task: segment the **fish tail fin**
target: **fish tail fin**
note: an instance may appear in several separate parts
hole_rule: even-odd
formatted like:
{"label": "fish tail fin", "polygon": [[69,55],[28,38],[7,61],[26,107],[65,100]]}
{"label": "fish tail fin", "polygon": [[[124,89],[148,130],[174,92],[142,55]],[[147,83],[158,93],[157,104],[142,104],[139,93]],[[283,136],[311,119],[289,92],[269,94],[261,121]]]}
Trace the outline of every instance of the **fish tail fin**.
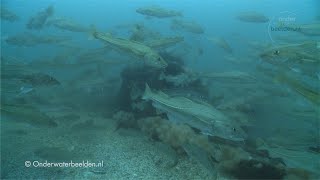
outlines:
{"label": "fish tail fin", "polygon": [[143,95],[142,99],[146,99],[145,100],[150,98],[152,94],[152,92],[148,84],[146,82],[145,87],[145,91]]}

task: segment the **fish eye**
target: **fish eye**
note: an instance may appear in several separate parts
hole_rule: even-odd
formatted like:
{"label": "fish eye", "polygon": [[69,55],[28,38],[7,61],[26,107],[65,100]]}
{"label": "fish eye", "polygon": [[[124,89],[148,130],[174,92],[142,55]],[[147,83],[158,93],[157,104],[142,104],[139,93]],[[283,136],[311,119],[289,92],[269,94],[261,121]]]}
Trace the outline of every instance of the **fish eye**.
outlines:
{"label": "fish eye", "polygon": [[233,131],[236,132],[236,128],[232,128]]}
{"label": "fish eye", "polygon": [[280,51],[279,50],[275,50],[273,54],[275,55],[279,55],[280,53]]}

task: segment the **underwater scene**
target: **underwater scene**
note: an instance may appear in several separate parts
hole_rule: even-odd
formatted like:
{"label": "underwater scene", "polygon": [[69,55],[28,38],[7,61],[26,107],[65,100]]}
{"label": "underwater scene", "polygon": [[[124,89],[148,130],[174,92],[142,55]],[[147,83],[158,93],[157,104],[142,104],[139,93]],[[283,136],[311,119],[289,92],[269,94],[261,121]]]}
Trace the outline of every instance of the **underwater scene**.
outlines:
{"label": "underwater scene", "polygon": [[320,0],[314,0],[200,0],[81,0],[56,1],[52,0],[1,0],[1,179],[157,179],[170,180],[253,179],[278,179],[295,180],[320,179]]}

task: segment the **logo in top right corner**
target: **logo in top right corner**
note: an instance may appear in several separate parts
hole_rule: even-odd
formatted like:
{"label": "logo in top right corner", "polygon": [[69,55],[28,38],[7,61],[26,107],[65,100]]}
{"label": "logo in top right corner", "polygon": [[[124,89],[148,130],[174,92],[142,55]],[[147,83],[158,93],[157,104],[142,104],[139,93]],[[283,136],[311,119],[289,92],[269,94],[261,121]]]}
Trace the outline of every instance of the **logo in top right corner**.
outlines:
{"label": "logo in top right corner", "polygon": [[268,26],[268,33],[270,38],[274,43],[276,38],[277,37],[282,36],[287,35],[285,36],[290,36],[292,32],[300,32],[301,30],[301,28],[298,23],[297,20],[296,14],[288,11],[283,11],[285,12],[280,12],[278,15],[273,17]]}

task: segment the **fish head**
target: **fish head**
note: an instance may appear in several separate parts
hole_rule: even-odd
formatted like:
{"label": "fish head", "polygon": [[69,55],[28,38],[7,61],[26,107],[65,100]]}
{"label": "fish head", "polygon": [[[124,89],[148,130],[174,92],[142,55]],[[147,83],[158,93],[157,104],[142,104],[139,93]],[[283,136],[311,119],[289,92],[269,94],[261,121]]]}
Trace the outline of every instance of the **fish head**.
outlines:
{"label": "fish head", "polygon": [[280,57],[280,52],[281,54],[280,50],[276,49],[274,49],[265,51],[264,52],[260,54],[260,57],[264,60],[266,60],[278,57],[279,55]]}
{"label": "fish head", "polygon": [[263,53],[260,54],[260,58],[264,61],[268,62],[272,64],[279,63],[283,62],[287,60],[293,56],[294,56],[294,54],[289,52],[284,49],[278,48],[274,48],[263,52]]}
{"label": "fish head", "polygon": [[166,68],[168,65],[166,61],[159,55],[156,53],[148,53],[144,56],[145,60],[145,64],[148,66],[160,69]]}

